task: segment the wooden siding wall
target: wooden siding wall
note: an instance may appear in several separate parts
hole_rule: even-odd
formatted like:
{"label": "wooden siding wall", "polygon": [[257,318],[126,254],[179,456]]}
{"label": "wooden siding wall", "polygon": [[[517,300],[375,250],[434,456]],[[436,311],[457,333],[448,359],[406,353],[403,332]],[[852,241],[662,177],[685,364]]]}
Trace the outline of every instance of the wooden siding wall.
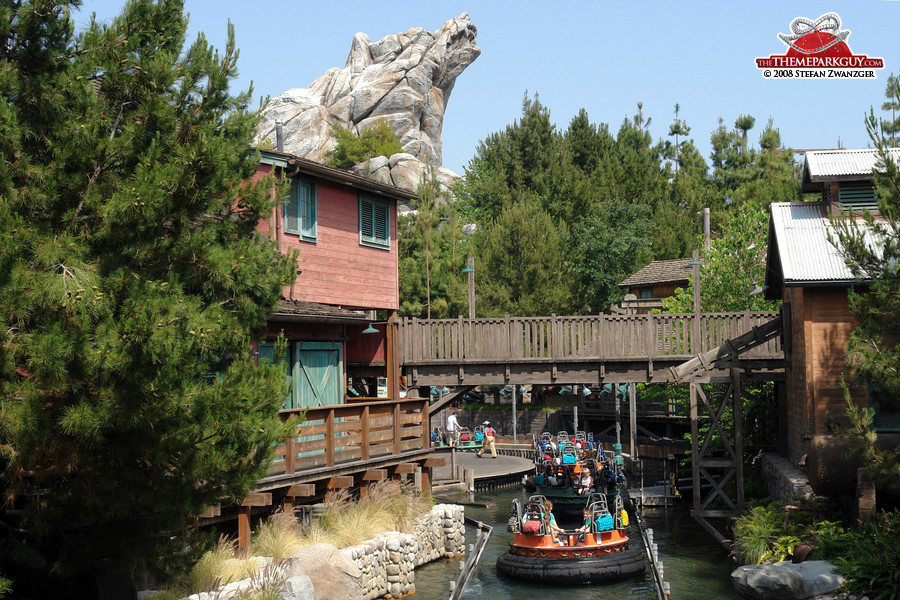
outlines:
{"label": "wooden siding wall", "polygon": [[[316,179],[317,242],[302,242],[296,234],[283,233],[282,244],[285,251],[291,248],[299,250],[298,274],[292,295],[299,300],[349,307],[395,310],[399,308],[397,231],[396,222],[396,201],[391,201],[390,227],[391,250],[361,245],[359,241],[359,192],[356,188],[322,179]],[[274,239],[269,222],[264,222],[257,229]],[[269,165],[261,165],[254,179],[258,179],[268,173]],[[287,298],[291,291],[285,288],[284,294]]]}
{"label": "wooden siding wall", "polygon": [[827,424],[828,416],[845,425],[843,392],[841,378],[851,385],[851,396],[858,405],[867,406],[866,390],[853,385],[853,374],[846,366],[844,355],[850,334],[855,326],[854,320],[849,313],[846,288],[816,288],[786,287],[784,299],[791,304],[792,342],[791,354],[787,357],[786,379],[787,387],[786,410],[788,441],[788,458],[797,465],[806,454],[807,473],[815,490],[831,494],[852,492],[856,476],[848,477],[848,465]]}

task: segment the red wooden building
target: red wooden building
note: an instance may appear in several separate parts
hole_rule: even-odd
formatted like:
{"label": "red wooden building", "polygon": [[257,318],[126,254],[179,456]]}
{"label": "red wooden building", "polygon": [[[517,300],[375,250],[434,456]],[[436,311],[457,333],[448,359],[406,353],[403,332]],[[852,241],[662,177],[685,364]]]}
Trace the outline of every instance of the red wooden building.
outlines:
{"label": "red wooden building", "polygon": [[257,361],[274,360],[276,341],[282,335],[288,344],[281,361],[291,384],[281,416],[303,415],[302,422],[277,450],[266,476],[236,510],[215,506],[202,515],[201,524],[223,519],[238,517],[239,543],[244,548],[249,542],[251,511],[314,501],[333,488],[359,488],[363,494],[367,483],[390,478],[417,477],[425,494],[429,492],[431,469],[444,461],[431,456],[428,399],[405,398],[400,385],[397,336],[398,284],[397,202],[416,199],[414,193],[281,152],[265,150],[254,180],[270,175],[290,181],[285,199],[257,229],[283,252],[295,250],[298,257],[296,280],[284,289],[280,304],[269,319],[264,337],[254,346]]}

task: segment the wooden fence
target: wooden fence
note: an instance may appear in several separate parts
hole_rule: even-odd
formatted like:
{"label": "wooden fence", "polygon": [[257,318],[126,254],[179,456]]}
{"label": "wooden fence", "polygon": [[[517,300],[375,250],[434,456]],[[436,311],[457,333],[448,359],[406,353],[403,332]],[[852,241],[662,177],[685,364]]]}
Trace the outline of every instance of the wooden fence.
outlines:
{"label": "wooden fence", "polygon": [[[471,364],[494,362],[534,363],[587,360],[652,360],[656,358],[688,358],[712,349],[779,316],[778,312],[744,312],[734,313],[670,314],[526,317],[426,320],[405,317],[399,321],[400,364],[404,365]],[[774,339],[748,351],[745,357],[758,358],[782,358],[780,340]]]}
{"label": "wooden fence", "polygon": [[[411,450],[427,449],[429,444],[429,424],[428,399],[415,399],[395,401],[367,401],[305,409],[305,421],[296,427],[295,435],[287,439],[276,451],[276,455],[268,469],[268,476],[289,475],[303,471],[401,454]],[[280,411],[284,420],[304,409]]]}

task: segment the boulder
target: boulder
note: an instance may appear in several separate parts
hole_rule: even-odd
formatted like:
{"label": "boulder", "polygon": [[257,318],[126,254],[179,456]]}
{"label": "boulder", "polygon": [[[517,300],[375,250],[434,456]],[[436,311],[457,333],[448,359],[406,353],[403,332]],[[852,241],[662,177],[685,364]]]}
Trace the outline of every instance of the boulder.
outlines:
{"label": "boulder", "polygon": [[289,577],[284,583],[278,595],[278,600],[316,600],[316,593],[310,578],[304,575]]}
{"label": "boulder", "polygon": [[[330,125],[335,122],[357,134],[381,119],[392,127],[404,150],[418,165],[414,168],[405,163],[395,174],[393,163],[390,169],[391,181],[385,182],[415,191],[425,165],[440,167],[442,159],[441,135],[443,116],[457,77],[480,55],[481,50],[475,45],[477,30],[466,12],[449,20],[433,33],[419,26],[372,42],[365,33],[357,33],[352,40],[350,52],[343,69],[332,68],[305,88],[292,88],[272,98],[264,109],[264,117],[258,128],[256,142],[261,145],[274,145],[276,120],[283,124],[284,151],[304,159],[323,163],[335,144],[330,135]],[[448,177],[457,178],[453,172],[445,168],[440,181],[444,186]],[[380,165],[370,171],[386,177],[387,170]]]}
{"label": "boulder", "polygon": [[314,600],[330,600],[336,598],[351,600],[363,600],[360,579],[361,572],[352,559],[331,544],[315,544],[301,550],[287,560],[286,575],[288,579],[301,576],[308,577],[314,591]]}
{"label": "boulder", "polygon": [[745,600],[805,600],[835,591],[844,583],[844,577],[834,572],[834,565],[824,561],[811,561],[795,564],[785,561],[769,565],[744,565],[735,570],[731,576],[739,597]]}

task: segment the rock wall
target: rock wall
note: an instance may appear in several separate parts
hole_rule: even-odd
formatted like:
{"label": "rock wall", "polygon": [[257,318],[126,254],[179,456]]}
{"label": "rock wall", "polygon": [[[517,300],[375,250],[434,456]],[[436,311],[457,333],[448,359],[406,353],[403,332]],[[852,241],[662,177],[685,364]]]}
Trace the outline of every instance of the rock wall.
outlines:
{"label": "rock wall", "polygon": [[453,557],[464,553],[465,548],[463,507],[454,505],[436,505],[429,514],[417,521],[414,533],[387,532],[362,544],[343,549],[344,553],[354,562],[360,571],[363,599],[368,600],[382,597],[398,598],[415,592],[415,567],[445,557]]}
{"label": "rock wall", "polygon": [[774,454],[768,453],[761,456],[763,476],[767,484],[768,489],[773,498],[784,503],[792,503],[811,500],[815,495],[807,476],[800,468],[784,458]]}
{"label": "rock wall", "polygon": [[276,120],[283,123],[284,151],[305,159],[324,163],[326,155],[336,144],[329,134],[330,124],[335,123],[357,133],[379,121],[386,121],[394,130],[404,149],[404,157],[390,161],[397,164],[360,167],[385,182],[415,190],[424,165],[434,166],[439,180],[443,181],[455,177],[452,171],[440,167],[442,160],[441,134],[445,110],[457,78],[481,53],[476,44],[477,28],[470,22],[468,12],[446,22],[434,33],[419,27],[386,36],[373,44],[365,33],[356,33],[344,69],[332,68],[305,88],[290,89],[271,99],[264,111],[264,118],[258,129],[257,144],[267,140],[274,145]]}

